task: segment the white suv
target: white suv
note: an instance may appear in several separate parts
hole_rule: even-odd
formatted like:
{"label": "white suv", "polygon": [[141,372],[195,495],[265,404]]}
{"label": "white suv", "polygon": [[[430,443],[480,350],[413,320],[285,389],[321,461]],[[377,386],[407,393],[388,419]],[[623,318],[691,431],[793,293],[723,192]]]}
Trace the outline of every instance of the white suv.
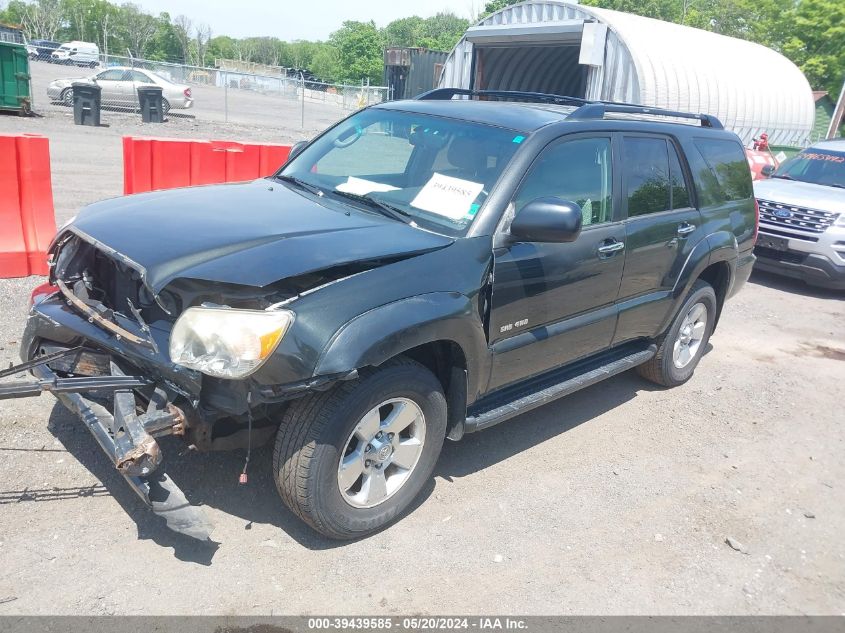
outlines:
{"label": "white suv", "polygon": [[804,150],[778,167],[768,179],[754,182],[754,187],[760,213],[759,234],[755,251],[757,268],[803,280],[808,284],[837,289],[845,289],[845,138],[820,142]]}

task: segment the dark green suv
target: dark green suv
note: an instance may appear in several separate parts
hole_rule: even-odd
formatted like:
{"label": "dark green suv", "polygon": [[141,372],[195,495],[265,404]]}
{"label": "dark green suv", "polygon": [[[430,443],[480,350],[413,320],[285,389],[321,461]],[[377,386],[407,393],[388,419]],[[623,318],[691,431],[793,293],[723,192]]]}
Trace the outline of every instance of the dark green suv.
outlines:
{"label": "dark green suv", "polygon": [[157,436],[176,434],[198,451],[275,443],[274,474],[282,499],[301,518],[330,538],[353,538],[374,532],[400,516],[429,479],[445,438],[458,439],[631,368],[667,388],[691,378],[727,299],[739,290],[751,272],[757,221],[749,171],[739,139],[710,116],[546,95],[440,89],[414,100],[383,104],[357,112],[295,150],[277,175],[254,182],[142,194],[93,204],[60,231],[52,248],[50,285],[36,291],[21,354],[38,381],[2,387],[0,398],[52,391],[81,417],[130,484],[175,530],[206,539],[209,525],[164,472]]}

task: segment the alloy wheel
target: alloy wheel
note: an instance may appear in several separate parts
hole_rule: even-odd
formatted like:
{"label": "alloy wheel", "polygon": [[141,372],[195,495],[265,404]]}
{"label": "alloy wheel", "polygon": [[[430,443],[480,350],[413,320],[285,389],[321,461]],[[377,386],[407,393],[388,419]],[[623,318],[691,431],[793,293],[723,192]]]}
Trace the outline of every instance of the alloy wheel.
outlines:
{"label": "alloy wheel", "polygon": [[673,362],[676,368],[682,369],[688,365],[698,354],[706,331],[708,316],[707,306],[700,302],[693,305],[688,311],[683,320],[673,347]]}
{"label": "alloy wheel", "polygon": [[374,407],[361,418],[346,442],[338,465],[337,478],[339,489],[345,501],[355,508],[370,508],[381,504],[393,495],[408,481],[422,454],[425,437],[425,417],[418,404],[406,398],[391,398]]}

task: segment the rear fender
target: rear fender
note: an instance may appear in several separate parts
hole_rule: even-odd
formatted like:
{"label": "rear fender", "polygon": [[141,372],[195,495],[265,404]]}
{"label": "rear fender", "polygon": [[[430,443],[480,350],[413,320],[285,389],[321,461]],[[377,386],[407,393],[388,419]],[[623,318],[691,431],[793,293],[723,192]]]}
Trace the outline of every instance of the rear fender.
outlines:
{"label": "rear fender", "polygon": [[672,308],[668,313],[665,321],[661,326],[660,332],[667,331],[671,323],[691,289],[694,283],[709,266],[715,263],[723,261],[728,263],[731,268],[731,284],[733,279],[738,251],[736,236],[730,231],[719,231],[709,235],[698,243],[690,253],[672,292],[673,303]]}
{"label": "rear fender", "polygon": [[471,402],[480,390],[479,377],[489,375],[489,358],[482,322],[472,301],[463,294],[451,292],[436,292],[408,298],[373,309],[351,320],[336,333],[321,354],[314,375],[338,374],[367,366],[376,366],[412,348],[437,341],[452,341],[462,349],[467,363],[467,397]]}

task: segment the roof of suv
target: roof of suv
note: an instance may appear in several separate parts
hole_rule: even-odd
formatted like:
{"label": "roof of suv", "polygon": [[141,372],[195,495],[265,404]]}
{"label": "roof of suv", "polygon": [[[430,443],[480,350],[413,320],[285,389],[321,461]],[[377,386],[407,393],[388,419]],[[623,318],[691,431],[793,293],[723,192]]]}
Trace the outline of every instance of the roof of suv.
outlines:
{"label": "roof of suv", "polygon": [[454,100],[405,100],[378,104],[377,108],[451,117],[526,132],[531,132],[548,124],[565,120],[566,116],[575,109],[570,106],[562,106],[547,104],[504,101]]}
{"label": "roof of suv", "polygon": [[[715,133],[735,135],[725,130],[717,118],[707,115],[672,111],[648,106],[606,102],[593,102],[565,96],[505,91],[491,91],[490,96],[500,97],[513,94],[514,100],[451,99],[449,94],[430,96],[435,93],[448,93],[453,89],[436,89],[415,99],[390,102],[379,104],[375,108],[447,117],[510,129],[528,134],[548,125],[565,121],[601,125],[601,120],[623,122],[627,127],[634,123],[636,127],[647,126],[650,131],[666,133],[679,133],[679,128],[684,128],[684,132],[694,129]],[[455,94],[469,94],[486,95],[485,91],[474,92],[457,89]],[[551,99],[572,100],[574,104],[556,103]],[[605,110],[613,114],[610,118],[605,116]],[[592,110],[581,116],[581,110]],[[695,120],[698,125],[689,125]],[[533,98],[537,101],[524,100]]]}

